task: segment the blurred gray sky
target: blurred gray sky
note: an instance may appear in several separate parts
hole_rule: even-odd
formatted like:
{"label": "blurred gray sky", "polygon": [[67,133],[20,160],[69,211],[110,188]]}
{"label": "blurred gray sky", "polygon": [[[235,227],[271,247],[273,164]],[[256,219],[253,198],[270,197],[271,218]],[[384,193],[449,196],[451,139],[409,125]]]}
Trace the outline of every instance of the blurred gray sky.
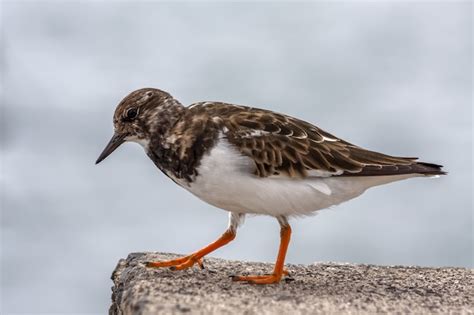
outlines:
{"label": "blurred gray sky", "polygon": [[[105,312],[110,300],[110,274],[119,258],[136,251],[161,251],[187,253],[213,240],[225,230],[227,214],[200,201],[161,175],[136,144],[125,145],[98,167],[93,163],[112,133],[112,116],[115,106],[129,91],[146,86],[166,89],[185,104],[205,100],[217,100],[268,108],[303,118],[347,140],[370,149],[396,155],[418,156],[425,161],[444,164],[450,175],[439,179],[416,179],[372,189],[359,198],[310,218],[292,220],[294,234],[287,261],[294,264],[318,261],[439,266],[473,266],[472,175],[472,6],[469,2],[433,3],[227,3],[76,2],[14,1],[3,3],[2,74],[4,94],[2,104],[2,256],[2,313],[17,312]],[[234,242],[212,256],[257,261],[273,261],[277,251],[279,234],[277,221],[266,217],[249,217]]]}

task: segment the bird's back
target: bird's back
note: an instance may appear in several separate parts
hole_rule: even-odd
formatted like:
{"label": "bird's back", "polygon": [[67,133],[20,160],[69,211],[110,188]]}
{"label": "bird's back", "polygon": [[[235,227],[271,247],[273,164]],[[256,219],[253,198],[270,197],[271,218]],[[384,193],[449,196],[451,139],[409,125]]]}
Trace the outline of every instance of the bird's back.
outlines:
{"label": "bird's back", "polygon": [[364,149],[341,139],[305,121],[289,116],[262,109],[217,102],[203,102],[191,105],[180,119],[170,131],[168,139],[170,145],[175,147],[182,159],[192,160],[195,168],[204,154],[217,144],[218,135],[222,135],[242,154],[253,160],[255,166],[253,172],[257,177],[284,176],[294,178],[340,176],[383,176],[412,174],[435,175],[444,174],[440,165],[420,162],[415,157],[396,157]]}

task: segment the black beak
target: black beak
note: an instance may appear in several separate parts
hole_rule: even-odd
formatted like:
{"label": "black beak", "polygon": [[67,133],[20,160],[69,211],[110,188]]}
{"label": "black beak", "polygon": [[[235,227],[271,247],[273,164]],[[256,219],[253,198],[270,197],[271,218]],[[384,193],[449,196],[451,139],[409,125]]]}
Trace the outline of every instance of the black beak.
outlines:
{"label": "black beak", "polygon": [[107,157],[125,141],[126,134],[124,135],[115,133],[105,148],[96,161],[95,164],[99,163]]}

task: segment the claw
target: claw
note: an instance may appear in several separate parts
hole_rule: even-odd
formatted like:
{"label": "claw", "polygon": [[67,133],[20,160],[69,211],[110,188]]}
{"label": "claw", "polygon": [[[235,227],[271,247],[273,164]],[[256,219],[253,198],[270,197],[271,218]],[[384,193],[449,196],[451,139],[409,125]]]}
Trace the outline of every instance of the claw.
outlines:
{"label": "claw", "polygon": [[204,260],[205,259],[201,258],[197,260],[197,263],[202,270],[206,269],[204,265]]}

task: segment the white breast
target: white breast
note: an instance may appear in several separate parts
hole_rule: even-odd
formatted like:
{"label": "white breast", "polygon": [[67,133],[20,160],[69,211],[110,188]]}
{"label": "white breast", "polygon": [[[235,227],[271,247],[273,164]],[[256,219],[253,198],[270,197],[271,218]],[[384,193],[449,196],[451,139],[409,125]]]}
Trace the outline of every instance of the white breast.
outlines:
{"label": "white breast", "polygon": [[308,177],[304,179],[292,179],[285,177],[275,177],[261,178],[253,175],[254,165],[251,159],[241,154],[224,138],[220,138],[218,144],[207,154],[202,158],[195,181],[188,185],[181,183],[183,187],[204,201],[219,208],[233,212],[263,214],[275,216],[280,215],[308,215],[318,210],[332,206],[356,197],[363,193],[367,188],[411,177],[417,175],[350,177]]}

